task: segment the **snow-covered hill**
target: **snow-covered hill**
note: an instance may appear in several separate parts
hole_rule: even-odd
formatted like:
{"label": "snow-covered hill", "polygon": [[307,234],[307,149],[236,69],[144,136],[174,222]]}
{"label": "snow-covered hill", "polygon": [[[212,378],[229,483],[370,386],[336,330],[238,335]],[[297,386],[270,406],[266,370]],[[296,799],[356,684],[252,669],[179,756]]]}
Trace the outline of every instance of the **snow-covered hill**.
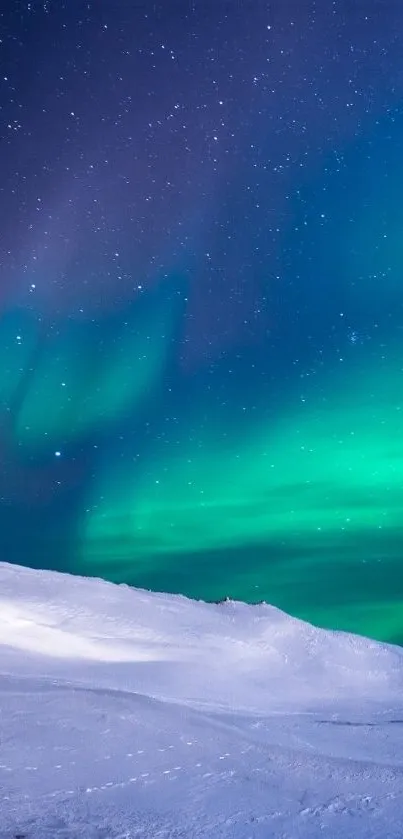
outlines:
{"label": "snow-covered hill", "polygon": [[205,604],[170,595],[154,594],[108,583],[0,564],[0,839],[172,839],[253,839],[313,837],[400,838],[403,834],[403,650],[349,635],[319,630],[266,605],[254,607],[239,603]]}

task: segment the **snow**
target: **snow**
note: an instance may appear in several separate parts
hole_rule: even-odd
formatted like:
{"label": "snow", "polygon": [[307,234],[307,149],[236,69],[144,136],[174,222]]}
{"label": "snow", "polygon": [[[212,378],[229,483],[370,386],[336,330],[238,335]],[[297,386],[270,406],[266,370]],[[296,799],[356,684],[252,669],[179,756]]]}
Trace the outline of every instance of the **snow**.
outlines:
{"label": "snow", "polygon": [[389,838],[403,836],[403,650],[351,635],[320,630],[265,604],[254,606],[231,602],[207,604],[176,596],[151,593],[101,581],[27,569],[0,563],[0,839],[223,839],[292,839],[326,837]]}

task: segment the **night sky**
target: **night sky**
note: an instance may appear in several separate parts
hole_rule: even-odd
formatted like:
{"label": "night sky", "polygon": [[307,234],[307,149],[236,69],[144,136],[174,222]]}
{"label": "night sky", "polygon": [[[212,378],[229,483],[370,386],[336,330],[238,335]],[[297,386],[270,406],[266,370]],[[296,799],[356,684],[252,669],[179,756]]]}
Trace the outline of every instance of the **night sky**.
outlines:
{"label": "night sky", "polygon": [[206,599],[266,600],[294,614],[317,623],[403,644],[403,4],[391,1],[219,0],[114,0],[23,2],[7,0],[0,21],[0,560],[63,570]]}

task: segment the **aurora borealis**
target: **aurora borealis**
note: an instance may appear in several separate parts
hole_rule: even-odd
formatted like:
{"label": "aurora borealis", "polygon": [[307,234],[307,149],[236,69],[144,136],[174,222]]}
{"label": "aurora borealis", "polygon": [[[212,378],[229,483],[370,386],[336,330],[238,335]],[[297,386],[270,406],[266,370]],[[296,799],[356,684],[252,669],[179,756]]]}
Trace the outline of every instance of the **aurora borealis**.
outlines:
{"label": "aurora borealis", "polygon": [[403,206],[403,57],[402,12],[397,5],[347,2],[296,4],[178,2],[174,4],[73,3],[19,3],[2,18],[3,77],[0,98],[2,108],[0,336],[0,559],[68,571],[208,599],[266,600],[305,620],[403,643]]}

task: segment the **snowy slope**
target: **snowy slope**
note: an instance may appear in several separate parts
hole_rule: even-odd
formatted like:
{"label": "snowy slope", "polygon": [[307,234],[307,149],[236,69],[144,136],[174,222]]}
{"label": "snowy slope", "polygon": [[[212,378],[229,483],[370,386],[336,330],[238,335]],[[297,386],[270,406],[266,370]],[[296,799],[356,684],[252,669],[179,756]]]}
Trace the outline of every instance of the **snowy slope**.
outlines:
{"label": "snowy slope", "polygon": [[403,837],[403,650],[341,633],[328,633],[296,620],[267,605],[253,607],[238,603],[208,604],[50,572],[40,572],[0,563],[0,839],[125,839],[210,839],[259,839],[295,837]]}

